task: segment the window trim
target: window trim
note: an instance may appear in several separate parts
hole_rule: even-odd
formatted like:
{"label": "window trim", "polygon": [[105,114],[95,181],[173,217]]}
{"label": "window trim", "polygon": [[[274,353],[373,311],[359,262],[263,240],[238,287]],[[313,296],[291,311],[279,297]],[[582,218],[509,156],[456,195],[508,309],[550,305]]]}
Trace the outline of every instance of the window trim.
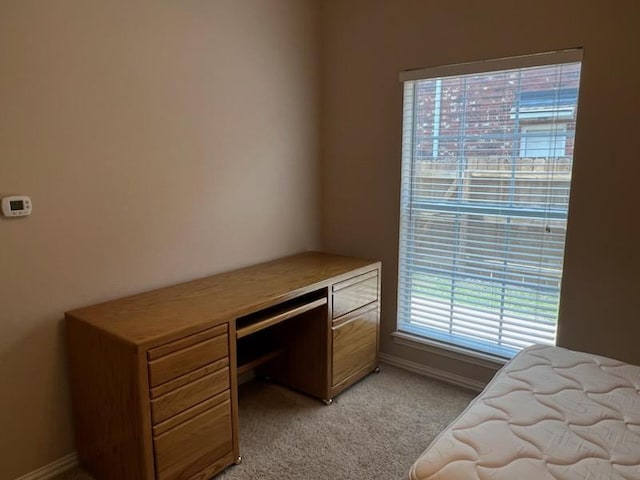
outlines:
{"label": "window trim", "polygon": [[[569,63],[582,63],[582,48],[572,49],[518,57],[501,58],[501,59],[433,67],[404,71],[400,73],[400,80],[404,90],[403,123],[415,115],[414,102],[407,102],[406,98],[415,96],[414,87],[416,81],[432,79],[438,80],[450,77],[481,75],[495,71],[552,66]],[[437,336],[424,336],[429,327],[421,327],[418,332],[406,327],[410,324],[397,317],[395,335],[422,344],[428,344],[440,349],[453,351],[473,356],[491,355],[495,358],[509,358],[520,349],[518,348],[512,351],[510,347],[503,345],[490,350],[485,350],[484,346],[473,345],[473,341],[465,343],[457,339],[451,342]],[[554,123],[554,129],[563,136],[568,129],[567,121],[574,120],[577,104],[577,97],[575,105],[560,112],[556,106],[553,115],[548,115],[548,111],[545,119],[550,117],[565,123],[560,126]],[[406,137],[408,133],[403,124],[402,152],[403,162],[403,171],[402,182],[406,181],[405,175],[413,176],[414,160],[410,165],[411,173],[405,173],[404,158],[414,156],[413,132],[410,142]],[[401,199],[400,212],[402,233],[402,217],[406,202],[411,200],[405,199],[403,194]],[[545,207],[545,218],[552,218],[555,212],[553,208]],[[520,157],[521,148],[517,147],[511,155],[516,158]],[[531,125],[528,121],[524,125],[524,130],[543,118],[527,119],[535,121]],[[567,212],[558,212],[561,220],[566,220]],[[567,137],[562,142],[566,153]],[[504,206],[500,209],[504,214]],[[404,261],[400,257],[398,262]]]}
{"label": "window trim", "polygon": [[408,69],[400,72],[399,77],[400,83],[413,80],[420,80],[426,78],[446,77],[462,75],[486,73],[492,71],[542,66],[551,64],[581,62],[583,55],[583,49],[579,47],[562,50],[495,59],[461,63],[449,65],[442,65],[424,68],[414,69]]}
{"label": "window trim", "polygon": [[391,333],[392,340],[399,345],[410,348],[427,352],[441,356],[487,368],[499,368],[508,362],[508,358],[489,353],[479,351],[462,347],[458,345],[442,342],[431,338],[401,330],[396,330]]}

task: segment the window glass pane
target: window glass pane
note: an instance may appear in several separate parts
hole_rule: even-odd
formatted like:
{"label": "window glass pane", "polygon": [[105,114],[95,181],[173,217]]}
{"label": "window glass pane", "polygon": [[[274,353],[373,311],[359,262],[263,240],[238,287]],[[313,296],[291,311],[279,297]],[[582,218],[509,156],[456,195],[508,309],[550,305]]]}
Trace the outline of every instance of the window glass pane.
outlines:
{"label": "window glass pane", "polygon": [[559,299],[570,185],[580,69],[580,62],[559,64],[405,82],[398,320],[398,329],[503,356],[509,356],[530,343],[554,343]]}
{"label": "window glass pane", "polygon": [[557,124],[547,124],[532,126],[523,126],[522,129],[520,156],[527,157],[557,157],[565,155],[566,147],[566,125],[559,123]]}

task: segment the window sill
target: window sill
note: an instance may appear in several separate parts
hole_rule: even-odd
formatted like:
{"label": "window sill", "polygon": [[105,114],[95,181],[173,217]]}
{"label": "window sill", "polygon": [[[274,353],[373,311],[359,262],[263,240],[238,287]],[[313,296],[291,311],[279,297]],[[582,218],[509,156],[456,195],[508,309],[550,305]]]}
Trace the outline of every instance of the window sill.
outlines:
{"label": "window sill", "polygon": [[391,334],[393,341],[399,345],[424,351],[460,361],[496,370],[500,368],[509,361],[509,359],[460,347],[404,332],[396,331]]}

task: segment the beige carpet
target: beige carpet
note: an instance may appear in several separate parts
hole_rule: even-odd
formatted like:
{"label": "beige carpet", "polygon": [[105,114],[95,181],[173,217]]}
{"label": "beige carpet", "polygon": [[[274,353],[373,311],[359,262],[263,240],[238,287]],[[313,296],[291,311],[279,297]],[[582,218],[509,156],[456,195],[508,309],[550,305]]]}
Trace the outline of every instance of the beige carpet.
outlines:
{"label": "beige carpet", "polygon": [[[256,381],[243,385],[240,390],[240,439],[243,464],[229,468],[215,480],[405,480],[410,466],[436,435],[462,411],[476,394],[382,364],[381,374],[372,374],[337,397],[333,405],[327,407],[317,401],[275,385]],[[92,480],[90,476],[79,469],[59,477],[59,480]]]}

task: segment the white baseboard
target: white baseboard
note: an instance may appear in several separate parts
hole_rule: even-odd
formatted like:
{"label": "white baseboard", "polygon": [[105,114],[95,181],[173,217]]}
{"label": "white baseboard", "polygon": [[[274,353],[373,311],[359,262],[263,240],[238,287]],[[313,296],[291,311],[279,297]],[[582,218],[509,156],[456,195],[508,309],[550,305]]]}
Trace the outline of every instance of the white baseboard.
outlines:
{"label": "white baseboard", "polygon": [[380,361],[396,367],[410,371],[418,374],[436,379],[444,382],[463,387],[478,392],[482,391],[486,387],[484,383],[476,380],[439,369],[421,364],[384,353],[380,353]]}
{"label": "white baseboard", "polygon": [[77,452],[73,452],[51,463],[32,472],[20,477],[15,480],[49,480],[75,467],[79,464]]}

